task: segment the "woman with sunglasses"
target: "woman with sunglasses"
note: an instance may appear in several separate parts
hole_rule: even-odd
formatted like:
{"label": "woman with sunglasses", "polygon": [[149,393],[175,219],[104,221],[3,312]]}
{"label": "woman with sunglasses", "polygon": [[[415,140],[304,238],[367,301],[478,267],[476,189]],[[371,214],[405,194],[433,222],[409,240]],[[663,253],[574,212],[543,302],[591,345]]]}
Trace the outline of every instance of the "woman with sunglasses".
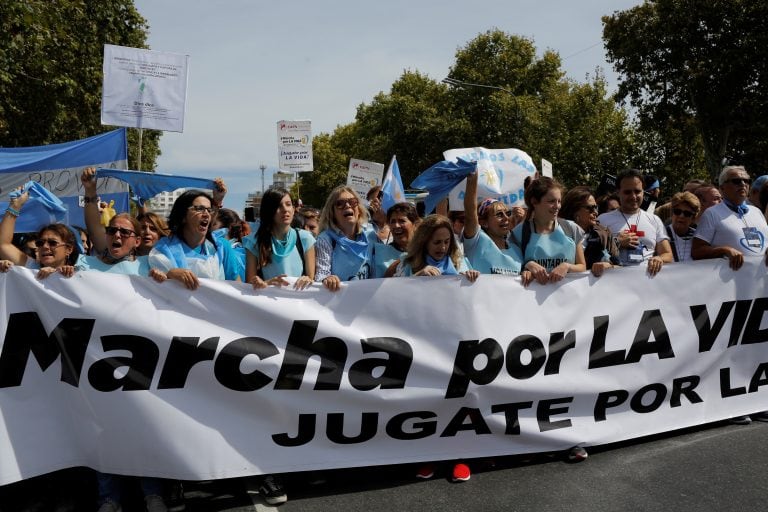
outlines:
{"label": "woman with sunglasses", "polygon": [[16,265],[39,270],[37,276],[38,280],[57,272],[71,278],[75,270],[72,261],[76,256],[74,235],[66,225],[60,224],[53,224],[43,227],[38,233],[34,241],[36,258],[32,258],[12,243],[17,218],[21,213],[24,204],[30,196],[26,192],[11,200],[0,225],[0,271],[5,272],[12,266]]}
{"label": "woman with sunglasses", "polygon": [[528,210],[528,219],[513,229],[512,236],[514,243],[519,247],[525,261],[521,277],[525,287],[535,279],[540,284],[544,284],[561,281],[568,272],[584,272],[586,267],[582,245],[575,240],[580,241],[583,235],[580,228],[570,221],[558,222],[558,214],[560,210],[562,189],[559,183],[548,177],[539,177],[526,188],[524,197]]}
{"label": "woman with sunglasses", "polygon": [[322,283],[330,292],[338,290],[342,281],[366,279],[374,277],[373,261],[374,249],[378,239],[376,233],[368,224],[368,214],[355,191],[345,184],[334,189],[329,196],[320,215],[320,232],[315,248],[317,258],[315,280]]}
{"label": "woman with sunglasses", "polygon": [[596,276],[601,276],[605,270],[619,265],[618,248],[609,230],[598,223],[598,205],[589,187],[585,186],[577,186],[569,190],[564,196],[559,216],[563,219],[575,222],[584,232],[581,242],[587,267]]}
{"label": "woman with sunglasses", "polygon": [[98,209],[98,200],[95,168],[87,168],[82,173],[81,180],[84,190],[84,214],[86,225],[91,241],[94,255],[81,255],[78,259],[76,266],[77,270],[92,270],[129,275],[139,275],[146,276],[150,275],[148,262],[146,256],[137,256],[137,251],[140,244],[141,226],[135,218],[128,214],[122,213],[111,218],[106,229],[101,224],[101,215]]}
{"label": "woman with sunglasses", "polygon": [[476,170],[466,178],[466,187],[464,199],[465,222],[462,237],[464,252],[472,268],[484,274],[518,275],[521,269],[522,257],[517,247],[507,241],[511,228],[510,218],[512,213],[503,202],[493,199],[485,199],[478,207],[477,200],[478,176]]}
{"label": "woman with sunglasses", "polygon": [[693,238],[696,232],[694,221],[698,215],[700,208],[700,203],[697,197],[691,192],[679,192],[674,195],[670,201],[671,207],[671,222],[665,226],[669,238],[673,256],[675,262],[681,262],[692,261],[691,250],[693,243]]}

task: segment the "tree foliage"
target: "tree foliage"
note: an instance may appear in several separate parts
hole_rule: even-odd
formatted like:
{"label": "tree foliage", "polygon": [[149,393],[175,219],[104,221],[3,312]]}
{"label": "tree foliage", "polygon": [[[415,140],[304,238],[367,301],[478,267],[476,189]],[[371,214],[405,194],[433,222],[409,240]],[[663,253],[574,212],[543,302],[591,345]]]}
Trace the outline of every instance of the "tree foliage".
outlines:
{"label": "tree foliage", "polygon": [[626,115],[607,94],[605,82],[599,72],[586,84],[564,79],[559,56],[550,50],[537,59],[534,43],[528,39],[494,30],[479,35],[457,51],[455,62],[448,73],[453,85],[438,82],[416,71],[405,71],[393,84],[388,93],[380,93],[368,104],[359,105],[354,123],[338,128],[332,135],[322,134],[315,138],[315,171],[303,178],[302,194],[312,191],[311,200],[316,204],[336,185],[345,181],[348,158],[352,157],[387,163],[396,154],[405,187],[421,172],[442,159],[443,150],[460,147],[519,148],[529,153],[537,163],[543,157],[553,162],[557,178],[567,185],[590,183],[594,185],[603,173],[613,173],[631,163],[635,150],[634,136]]}
{"label": "tree foliage", "polygon": [[637,109],[641,126],[660,135],[662,140],[674,142],[684,153],[670,156],[691,160],[674,162],[679,166],[690,169],[698,157],[684,154],[686,148],[702,147],[704,163],[712,176],[720,171],[722,158],[729,156],[764,172],[768,163],[766,152],[766,115],[768,111],[768,33],[765,28],[768,17],[768,2],[748,0],[647,0],[641,5],[603,18],[604,30],[603,35],[609,58],[622,77],[618,97],[629,100]]}
{"label": "tree foliage", "polygon": [[[147,25],[130,0],[4,0],[0,5],[0,145],[8,147],[32,146],[69,141],[95,135],[114,128],[100,125],[102,76],[103,44],[110,44],[145,48]],[[144,131],[142,152],[143,168],[152,169],[159,154],[159,132]],[[136,168],[137,136],[132,129],[129,134],[130,150],[129,157],[130,165]]]}

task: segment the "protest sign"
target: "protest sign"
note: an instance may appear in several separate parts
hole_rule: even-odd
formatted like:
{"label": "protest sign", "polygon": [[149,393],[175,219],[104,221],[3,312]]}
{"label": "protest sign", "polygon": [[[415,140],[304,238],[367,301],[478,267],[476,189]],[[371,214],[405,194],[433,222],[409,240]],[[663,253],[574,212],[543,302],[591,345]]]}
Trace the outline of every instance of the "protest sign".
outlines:
{"label": "protest sign", "polygon": [[653,279],[643,267],[613,269],[598,279],[588,274],[570,275],[557,285],[523,287],[517,278],[483,274],[473,285],[461,276],[374,279],[347,283],[335,294],[318,285],[307,290],[277,289],[256,290],[245,284],[204,279],[194,293],[175,282],[158,283],[143,277],[81,271],[69,280],[57,274],[39,282],[31,269],[14,268],[0,278],[0,485],[69,466],[88,466],[104,472],[199,480],[258,474],[564,450],[576,445],[599,445],[697,425],[765,409],[768,379],[767,283],[763,258],[749,258],[737,273],[723,260],[668,265]]}
{"label": "protest sign", "polygon": [[[478,183],[478,200],[491,197],[496,198],[510,207],[523,205],[524,188],[523,184],[526,177],[533,176],[536,170],[531,158],[528,154],[518,149],[490,149],[479,147],[473,148],[451,149],[443,153],[445,160],[454,161],[458,158],[468,161],[477,161]],[[464,181],[452,190],[449,196],[449,209],[462,211],[465,186]]]}
{"label": "protest sign", "polygon": [[177,132],[183,132],[185,115],[189,56],[179,54],[106,44],[104,48],[102,105],[101,122],[107,125],[152,129]]}
{"label": "protest sign", "polygon": [[281,171],[292,172],[309,172],[313,170],[312,140],[311,127],[311,121],[307,120],[295,121],[288,121],[282,120],[277,122],[277,133],[279,160],[278,166]]}
{"label": "protest sign", "polygon": [[347,179],[347,185],[353,189],[361,198],[365,198],[368,191],[373,187],[381,184],[384,171],[384,164],[351,158],[349,163]]}

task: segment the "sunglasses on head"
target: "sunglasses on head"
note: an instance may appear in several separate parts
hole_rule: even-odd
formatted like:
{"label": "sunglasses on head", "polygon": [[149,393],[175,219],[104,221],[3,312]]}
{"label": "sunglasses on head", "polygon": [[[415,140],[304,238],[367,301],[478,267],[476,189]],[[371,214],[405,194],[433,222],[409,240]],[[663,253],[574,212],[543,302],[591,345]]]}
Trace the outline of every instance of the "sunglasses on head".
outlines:
{"label": "sunglasses on head", "polygon": [[350,199],[340,199],[336,200],[334,204],[336,209],[344,209],[348,207],[355,209],[359,204],[359,200],[352,198]]}
{"label": "sunglasses on head", "polygon": [[752,180],[747,178],[732,178],[725,181],[739,187],[741,184],[749,185],[752,183]]}
{"label": "sunglasses on head", "polygon": [[113,236],[119,233],[123,237],[131,237],[136,235],[135,231],[129,229],[118,227],[110,226],[105,229],[107,234]]}
{"label": "sunglasses on head", "polygon": [[672,211],[673,214],[678,216],[682,215],[688,218],[692,218],[695,215],[693,211],[680,209],[678,208],[673,208]]}
{"label": "sunglasses on head", "polygon": [[60,245],[68,245],[63,242],[55,239],[48,238],[46,239],[39,239],[35,240],[34,245],[38,248],[40,248],[47,244],[51,249],[55,249]]}

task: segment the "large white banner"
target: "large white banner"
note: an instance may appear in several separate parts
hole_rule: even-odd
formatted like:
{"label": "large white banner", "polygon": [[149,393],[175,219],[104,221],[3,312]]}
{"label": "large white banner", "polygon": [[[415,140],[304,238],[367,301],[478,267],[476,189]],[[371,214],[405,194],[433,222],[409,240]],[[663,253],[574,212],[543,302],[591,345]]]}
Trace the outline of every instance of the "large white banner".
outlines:
{"label": "large white banner", "polygon": [[347,181],[347,186],[351,187],[361,198],[365,199],[368,192],[372,187],[382,184],[382,179],[384,172],[384,164],[351,158],[349,163]]}
{"label": "large white banner", "polygon": [[761,260],[750,260],[736,273],[721,260],[667,265],[656,278],[649,278],[642,267],[612,270],[599,279],[588,275],[570,276],[558,285],[522,287],[517,278],[483,275],[474,285],[459,277],[381,279],[347,283],[341,291],[276,289],[257,291],[240,283],[206,281],[193,293],[174,282],[159,284],[146,278],[83,271],[68,280],[57,274],[39,282],[30,270],[15,268],[0,277],[0,484],[71,466],[89,466],[105,472],[196,480],[293,471],[538,452],[608,443],[686,427],[767,409],[768,341],[766,269]]}
{"label": "large white banner", "polygon": [[186,103],[189,56],[180,54],[111,45],[107,44],[104,48],[102,109],[101,118],[102,124],[178,132],[183,132]]}
{"label": "large white banner", "polygon": [[312,138],[311,129],[311,121],[307,120],[293,121],[282,120],[277,122],[277,134],[279,158],[279,169],[283,171],[292,172],[309,172],[313,170]]}
{"label": "large white banner", "polygon": [[[536,169],[530,156],[526,153],[518,149],[489,149],[481,147],[446,150],[443,154],[445,160],[454,161],[458,158],[477,162],[478,182],[478,199],[493,197],[503,202],[508,206],[524,206],[524,178],[535,175]],[[464,180],[449,193],[449,210],[464,211],[463,201],[465,186]]]}

